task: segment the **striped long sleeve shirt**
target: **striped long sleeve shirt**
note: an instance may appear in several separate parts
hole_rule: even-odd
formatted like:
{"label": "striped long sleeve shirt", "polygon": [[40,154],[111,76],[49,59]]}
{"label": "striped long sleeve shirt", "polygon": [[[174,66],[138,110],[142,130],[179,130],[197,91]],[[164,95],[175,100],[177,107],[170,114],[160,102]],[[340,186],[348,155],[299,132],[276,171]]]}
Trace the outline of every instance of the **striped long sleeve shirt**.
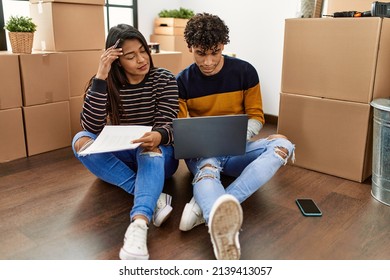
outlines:
{"label": "striped long sleeve shirt", "polygon": [[[177,117],[178,109],[178,89],[176,80],[174,75],[166,69],[160,68],[153,68],[150,72],[140,84],[136,85],[127,84],[120,89],[120,97],[123,107],[123,111],[120,116],[120,125],[143,125],[152,126],[152,131],[158,131],[162,136],[161,144],[166,145],[173,143],[172,119]],[[108,121],[107,104],[107,84],[105,80],[94,79],[91,86],[87,92],[81,114],[81,125],[83,129],[96,134],[100,133]]]}

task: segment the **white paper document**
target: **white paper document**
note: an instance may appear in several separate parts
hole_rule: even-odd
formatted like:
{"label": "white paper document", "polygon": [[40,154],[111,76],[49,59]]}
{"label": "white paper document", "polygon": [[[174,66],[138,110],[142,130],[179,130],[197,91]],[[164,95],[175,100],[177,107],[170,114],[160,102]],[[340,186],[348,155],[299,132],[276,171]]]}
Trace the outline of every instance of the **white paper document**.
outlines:
{"label": "white paper document", "polygon": [[100,153],[118,151],[132,149],[137,147],[142,143],[138,143],[132,144],[131,142],[136,139],[140,138],[147,132],[151,131],[152,127],[150,126],[126,125],[106,125],[95,141],[90,145],[86,148],[78,153],[79,155],[83,156],[96,153]]}

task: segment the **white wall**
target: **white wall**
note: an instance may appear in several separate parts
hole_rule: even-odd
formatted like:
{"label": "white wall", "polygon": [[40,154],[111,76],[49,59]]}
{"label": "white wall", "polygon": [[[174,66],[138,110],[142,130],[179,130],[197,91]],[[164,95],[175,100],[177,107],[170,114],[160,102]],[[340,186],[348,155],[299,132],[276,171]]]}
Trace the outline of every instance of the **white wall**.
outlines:
{"label": "white wall", "polygon": [[284,22],[286,18],[297,17],[299,6],[299,0],[280,0],[276,1],[262,0],[138,0],[139,30],[148,38],[153,32],[153,21],[160,11],[164,9],[177,9],[181,7],[192,9],[195,13],[200,12],[207,12],[215,14],[221,17],[229,27],[230,31],[230,43],[225,48],[226,51],[236,53],[238,57],[248,61],[254,65],[258,72],[260,77],[263,100],[264,111],[266,114],[278,116],[279,112],[279,98],[281,79],[281,71],[283,55]]}
{"label": "white wall", "polygon": [[[281,72],[283,52],[284,22],[286,18],[296,17],[298,13],[300,0],[194,0],[138,0],[138,9],[139,29],[145,36],[148,39],[153,32],[153,21],[160,11],[164,9],[177,9],[181,7],[192,9],[195,13],[200,12],[207,12],[215,14],[221,17],[230,28],[230,43],[225,48],[226,51],[236,53],[238,57],[248,61],[254,65],[258,72],[260,77],[263,99],[264,113],[277,116],[279,113],[279,97],[281,78]],[[7,0],[2,2],[5,6],[10,3],[14,4],[20,2]],[[8,7],[3,7],[5,12],[9,10]],[[28,1],[22,4],[27,7]],[[19,12],[24,10],[18,7]]]}

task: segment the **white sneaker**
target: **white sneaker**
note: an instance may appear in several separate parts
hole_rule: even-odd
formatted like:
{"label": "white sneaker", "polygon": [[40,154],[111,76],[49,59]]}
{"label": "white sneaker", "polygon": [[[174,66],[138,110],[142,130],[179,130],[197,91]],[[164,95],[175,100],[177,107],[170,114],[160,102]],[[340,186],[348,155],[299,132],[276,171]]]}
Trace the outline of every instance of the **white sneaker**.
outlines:
{"label": "white sneaker", "polygon": [[195,201],[194,196],[189,203],[187,203],[182,213],[181,220],[180,219],[179,229],[182,231],[188,231],[197,226],[205,223],[205,220],[204,220],[202,211],[199,206]]}
{"label": "white sneaker", "polygon": [[147,233],[148,227],[145,221],[141,219],[135,219],[129,226],[125,234],[124,240],[124,244],[120,251],[119,256],[121,260],[148,260],[149,256],[147,246]]}
{"label": "white sneaker", "polygon": [[209,221],[208,225],[215,256],[217,260],[238,260],[240,257],[239,231],[241,227],[243,219],[243,214],[241,206],[237,199],[233,195],[225,194],[218,198],[211,209]]}
{"label": "white sneaker", "polygon": [[171,213],[173,209],[171,205],[172,198],[169,194],[161,193],[156,205],[153,216],[153,224],[157,227],[159,227],[167,220]]}

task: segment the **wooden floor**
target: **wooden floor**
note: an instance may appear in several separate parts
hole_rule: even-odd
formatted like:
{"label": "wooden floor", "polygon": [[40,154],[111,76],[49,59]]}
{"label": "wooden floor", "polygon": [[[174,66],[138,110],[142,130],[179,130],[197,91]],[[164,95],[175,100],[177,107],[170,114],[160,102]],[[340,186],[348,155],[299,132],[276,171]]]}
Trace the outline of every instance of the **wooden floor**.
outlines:
{"label": "wooden floor", "polygon": [[[74,157],[70,148],[59,150],[6,163],[0,165],[0,259],[39,259],[78,260],[117,259],[125,231],[129,223],[129,212],[134,198],[120,189],[103,182],[92,175]],[[274,178],[243,203],[244,221],[240,235],[242,251],[242,259],[249,260],[263,259],[267,260],[352,259],[390,259],[390,207],[379,202],[371,196],[371,183],[370,179],[362,184],[300,168],[288,164],[280,169]],[[168,221],[160,229],[150,225],[148,240],[148,246],[151,259],[170,260],[215,259],[206,226],[200,226],[188,232],[181,232],[178,227],[182,210],[192,196],[191,176],[182,161],[173,179],[167,180],[164,191],[172,195],[174,212]],[[315,200],[323,212],[323,217],[303,217],[295,204],[296,197],[308,197]],[[275,130],[275,126],[266,126],[262,134],[267,135]],[[231,178],[223,178],[224,183],[228,184]]]}

